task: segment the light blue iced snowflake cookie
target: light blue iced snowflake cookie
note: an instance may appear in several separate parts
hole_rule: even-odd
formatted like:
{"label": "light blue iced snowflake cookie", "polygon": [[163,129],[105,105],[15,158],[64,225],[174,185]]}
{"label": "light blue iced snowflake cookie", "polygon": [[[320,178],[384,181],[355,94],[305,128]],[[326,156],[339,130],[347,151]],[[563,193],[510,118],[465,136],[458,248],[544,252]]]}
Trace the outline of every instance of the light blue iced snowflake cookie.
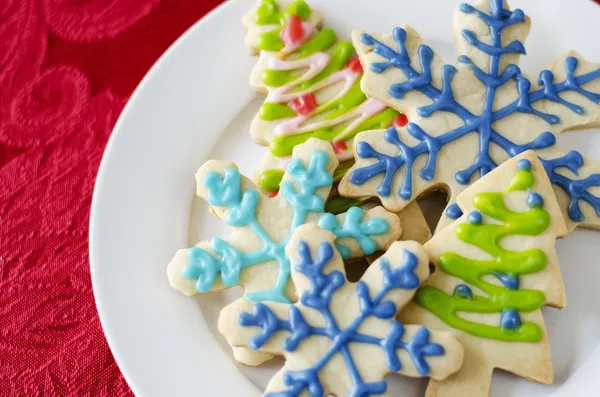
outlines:
{"label": "light blue iced snowflake cookie", "polygon": [[208,201],[213,212],[233,229],[226,239],[217,238],[199,243],[196,247],[178,251],[168,268],[168,274],[171,285],[185,294],[190,295],[240,285],[245,288],[245,297],[250,300],[288,302],[296,297],[290,282],[290,265],[284,249],[294,230],[301,225],[310,222],[317,222],[323,227],[334,232],[337,237],[336,242],[345,259],[372,254],[378,250],[384,250],[401,236],[401,227],[397,216],[377,207],[365,212],[359,208],[352,208],[346,213],[336,216],[324,213],[324,206],[333,182],[332,174],[338,163],[330,144],[323,141],[312,139],[294,150],[293,157],[287,168],[279,194],[273,198],[265,197],[250,180],[241,175],[234,164],[221,161],[209,161],[202,166],[196,175],[198,185],[197,194]]}
{"label": "light blue iced snowflake cookie", "polygon": [[[333,181],[332,175],[338,163],[330,144],[316,139],[311,139],[304,144],[296,147],[283,179],[279,194],[273,198],[265,197],[250,180],[240,174],[234,164],[221,161],[209,161],[202,166],[196,175],[197,183],[197,194],[208,201],[214,214],[226,222],[232,229],[231,235],[224,239],[215,237],[208,241],[201,242],[195,247],[178,251],[168,267],[167,273],[172,286],[188,296],[239,285],[244,288],[246,298],[255,301],[268,301],[289,302],[297,297],[290,281],[290,265],[284,249],[294,230],[301,225],[310,222],[317,222],[323,227],[333,231],[337,237],[336,243],[346,259],[369,255],[386,248],[400,237],[402,232],[398,217],[379,207],[364,211],[359,208],[352,208],[346,213],[336,216],[324,212],[325,201],[329,195]],[[242,349],[235,349],[234,353],[238,361],[251,365],[258,365],[271,357],[267,355],[252,354]]]}
{"label": "light blue iced snowflake cookie", "polygon": [[382,379],[389,373],[397,373],[414,377],[429,376],[435,379],[444,379],[459,369],[463,359],[463,348],[451,333],[435,331],[417,325],[404,325],[395,320],[395,316],[412,298],[420,284],[429,276],[429,258],[422,246],[415,242],[395,242],[384,255],[372,264],[359,282],[354,285],[346,281],[342,258],[336,247],[335,236],[313,224],[297,228],[285,249],[292,264],[292,278],[300,296],[298,304],[288,304],[269,302],[255,303],[242,298],[223,309],[219,321],[219,330],[233,347],[246,347],[265,353],[286,356],[285,366],[269,381],[265,396],[356,396],[387,395],[387,383]]}
{"label": "light blue iced snowflake cookie", "polygon": [[524,40],[529,33],[530,19],[520,10],[511,11],[503,0],[478,0],[475,5],[464,4],[459,7],[453,21],[458,58],[456,65],[446,65],[411,27],[400,27],[385,35],[354,31],[353,40],[366,72],[361,87],[365,93],[406,114],[411,122],[404,128],[362,133],[355,140],[356,163],[340,184],[340,193],[354,197],[377,196],[389,211],[398,211],[425,191],[434,188],[447,189],[451,202],[438,230],[462,214],[455,204],[455,197],[470,184],[508,159],[530,149],[536,150],[553,184],[570,230],[579,225],[600,229],[600,162],[584,158],[580,153],[556,146],[556,135],[567,130],[598,125],[600,120],[600,66],[586,62],[578,53],[571,52],[557,60],[550,70],[542,70],[537,77],[525,75],[518,66],[521,55],[525,54]]}

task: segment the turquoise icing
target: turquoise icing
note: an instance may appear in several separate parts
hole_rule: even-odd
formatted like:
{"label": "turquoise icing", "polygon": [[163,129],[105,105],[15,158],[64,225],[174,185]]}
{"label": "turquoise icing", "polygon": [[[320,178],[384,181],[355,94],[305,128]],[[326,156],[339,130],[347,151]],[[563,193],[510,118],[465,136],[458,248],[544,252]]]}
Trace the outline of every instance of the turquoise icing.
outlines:
{"label": "turquoise icing", "polygon": [[[335,215],[328,213],[322,215],[318,222],[319,227],[332,232],[339,238],[350,237],[355,239],[358,243],[362,251],[366,255],[373,254],[376,250],[376,243],[370,236],[384,234],[388,232],[389,226],[387,222],[381,218],[376,218],[361,222],[365,212],[360,207],[351,207],[348,211],[342,225],[339,224]],[[350,250],[342,244],[336,242],[336,247],[344,259],[349,259],[350,255]]]}
{"label": "turquoise icing", "polygon": [[[213,171],[206,173],[203,183],[208,192],[207,199],[211,206],[224,207],[229,210],[225,219],[228,225],[234,227],[248,227],[262,243],[262,248],[251,252],[243,252],[233,247],[223,239],[213,238],[210,243],[210,252],[196,246],[187,251],[188,262],[180,274],[187,279],[196,279],[195,287],[200,292],[206,292],[211,289],[218,274],[224,286],[233,286],[238,283],[242,269],[269,261],[276,261],[279,267],[277,281],[271,289],[247,294],[246,298],[253,301],[265,301],[290,302],[284,292],[290,277],[290,264],[285,254],[285,247],[294,230],[305,222],[309,213],[320,213],[324,211],[324,200],[314,192],[321,188],[330,188],[333,182],[333,176],[326,170],[328,155],[323,150],[314,150],[307,169],[298,158],[293,158],[289,164],[279,192],[293,210],[293,217],[287,237],[280,241],[273,241],[256,218],[256,208],[260,194],[254,189],[241,190],[241,177],[239,171],[230,167],[223,169],[223,175]],[[324,214],[322,218],[324,225],[332,226],[330,230],[340,238],[355,238],[366,255],[375,251],[375,243],[370,236],[387,233],[388,227],[387,222],[381,218],[374,218],[361,223],[364,213],[350,210],[343,225],[331,225],[331,214]]]}

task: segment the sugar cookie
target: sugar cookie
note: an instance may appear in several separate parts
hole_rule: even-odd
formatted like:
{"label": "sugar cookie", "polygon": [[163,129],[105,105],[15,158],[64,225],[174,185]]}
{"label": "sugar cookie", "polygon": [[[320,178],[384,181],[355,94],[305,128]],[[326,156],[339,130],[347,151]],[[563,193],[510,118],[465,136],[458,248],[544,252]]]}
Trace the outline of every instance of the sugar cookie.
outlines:
{"label": "sugar cookie", "polygon": [[386,374],[394,372],[410,376],[428,376],[441,380],[458,370],[462,362],[463,350],[452,333],[433,331],[421,326],[404,325],[394,319],[398,310],[410,300],[419,284],[429,276],[429,260],[423,247],[415,242],[397,242],[377,261],[371,266],[356,285],[346,281],[341,255],[336,251],[335,236],[311,223],[297,228],[285,250],[292,263],[292,278],[300,296],[299,302],[293,305],[271,302],[253,303],[243,298],[222,309],[218,328],[232,346],[247,346],[258,351],[285,356],[286,364],[269,382],[265,396],[285,395],[290,397],[303,395],[322,396],[331,395],[346,396],[387,395],[387,384],[383,379]]}
{"label": "sugar cookie", "polygon": [[411,27],[396,28],[390,36],[354,31],[353,41],[366,71],[361,87],[365,93],[408,115],[411,122],[404,128],[358,134],[355,140],[355,155],[357,162],[343,179],[339,189],[342,195],[353,197],[378,196],[389,211],[397,212],[428,189],[445,189],[451,198],[438,230],[461,215],[455,203],[456,196],[479,177],[488,173],[504,161],[530,149],[536,150],[557,192],[569,229],[574,229],[578,225],[594,228],[600,228],[600,162],[586,159],[577,151],[569,151],[556,145],[556,136],[563,131],[600,125],[600,67],[585,61],[578,53],[571,52],[559,59],[550,70],[543,70],[537,78],[527,77],[517,66],[521,55],[525,53],[523,41],[529,33],[530,21],[521,10],[510,11],[505,0],[478,0],[475,6],[464,4],[459,7],[453,21],[458,58],[457,66],[446,65]]}
{"label": "sugar cookie", "polygon": [[436,234],[425,246],[437,270],[417,291],[414,301],[399,315],[402,321],[419,323],[437,329],[454,331],[465,350],[464,366],[460,371],[442,382],[430,381],[426,397],[483,397],[488,395],[493,369],[500,368],[537,382],[552,383],[553,375],[550,348],[541,309],[545,305],[561,308],[565,306],[565,295],[555,245],[556,238],[567,234],[567,228],[553,190],[543,166],[533,151],[528,151],[510,160],[473,184],[458,197],[458,204],[464,213],[458,220]]}

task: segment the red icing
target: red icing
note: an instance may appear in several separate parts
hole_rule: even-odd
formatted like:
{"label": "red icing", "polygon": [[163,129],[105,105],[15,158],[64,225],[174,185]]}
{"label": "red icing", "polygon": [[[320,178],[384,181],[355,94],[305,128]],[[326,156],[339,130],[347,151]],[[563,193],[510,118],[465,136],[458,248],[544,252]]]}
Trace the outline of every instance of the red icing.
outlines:
{"label": "red icing", "polygon": [[408,119],[406,115],[402,114],[398,114],[394,119],[392,123],[393,126],[396,127],[404,127],[408,123]]}
{"label": "red icing", "polygon": [[289,107],[299,115],[306,115],[311,113],[317,106],[316,98],[313,93],[309,93],[296,98],[288,103]]}
{"label": "red icing", "polygon": [[287,23],[281,32],[280,37],[285,45],[296,45],[302,42],[305,37],[305,33],[301,18],[297,14],[292,14],[288,19]]}
{"label": "red icing", "polygon": [[343,141],[334,141],[330,144],[332,144],[334,151],[337,154],[342,152],[346,150],[347,148],[347,146],[345,142]]}
{"label": "red icing", "polygon": [[356,73],[361,73],[363,72],[363,68],[358,57],[353,57],[347,62],[346,66]]}
{"label": "red icing", "polygon": [[275,192],[272,192],[267,195],[269,198],[273,198],[277,196],[278,195],[278,191],[273,191]]}

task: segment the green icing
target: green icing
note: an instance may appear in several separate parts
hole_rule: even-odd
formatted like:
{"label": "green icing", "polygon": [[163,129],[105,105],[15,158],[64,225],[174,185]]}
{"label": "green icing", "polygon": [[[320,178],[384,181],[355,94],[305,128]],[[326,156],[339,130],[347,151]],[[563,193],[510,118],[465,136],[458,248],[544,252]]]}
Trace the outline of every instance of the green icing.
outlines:
{"label": "green icing", "polygon": [[260,34],[257,38],[256,46],[261,50],[268,51],[279,51],[285,47],[280,38],[281,31],[288,17],[294,14],[298,15],[302,20],[306,20],[310,17],[311,9],[304,1],[300,0],[295,2],[288,7],[284,12],[280,12],[279,8],[275,0],[262,0],[257,10],[254,21],[258,25],[262,25],[279,24],[279,28],[266,32]]}
{"label": "green icing", "polygon": [[463,293],[464,289],[457,288],[452,296],[432,286],[425,286],[419,289],[415,297],[417,303],[433,313],[450,326],[454,328],[479,337],[504,341],[537,343],[542,337],[542,329],[534,322],[524,322],[512,329],[478,323],[459,317],[456,313],[501,313],[506,309],[515,309],[521,312],[529,312],[540,309],[546,300],[543,291],[510,289],[484,281],[483,277],[501,274],[513,277],[538,272],[546,266],[546,255],[542,250],[534,248],[519,252],[509,251],[500,246],[503,238],[516,235],[537,236],[548,228],[550,221],[549,213],[539,207],[534,207],[525,212],[514,212],[506,207],[503,200],[505,195],[512,191],[526,191],[534,184],[534,177],[529,170],[519,170],[505,192],[487,192],[476,195],[472,201],[477,211],[501,222],[501,224],[491,223],[484,224],[466,223],[457,226],[455,231],[457,236],[461,241],[479,248],[494,258],[490,260],[476,260],[467,258],[452,252],[446,252],[440,256],[438,266],[443,272],[456,277],[484,292],[487,296],[471,295],[470,288],[468,294]]}
{"label": "green icing", "polygon": [[[283,170],[277,169],[273,169],[262,172],[260,179],[260,187],[263,191],[270,192],[278,191],[282,179],[284,174]],[[334,175],[334,182],[339,182],[343,177],[347,171],[351,168],[353,161],[350,161],[343,163],[335,170]],[[347,205],[349,204],[343,204],[349,208],[357,204]],[[341,203],[341,197],[337,197],[338,201]],[[354,202],[356,200],[343,199],[345,200]],[[341,211],[333,213],[337,214],[345,211]],[[335,205],[332,201],[331,205]]]}
{"label": "green icing", "polygon": [[284,45],[280,38],[280,34],[281,28],[273,31],[267,32],[260,34],[257,38],[256,45],[260,50],[267,51],[279,51],[283,49]]}
{"label": "green icing", "polygon": [[[294,135],[287,136],[283,136],[276,138],[270,143],[269,148],[272,154],[279,157],[282,157],[291,155],[294,147],[305,142],[312,137],[331,142],[344,130],[344,126],[330,127],[322,128]],[[398,113],[391,108],[387,108],[386,110],[364,121],[346,135],[345,139],[349,140],[362,131],[387,128]]]}
{"label": "green icing", "polygon": [[[305,92],[316,84],[344,68],[348,62],[354,55],[354,49],[350,41],[337,42],[337,36],[334,30],[326,28],[315,33],[292,53],[287,55],[285,59],[294,60],[305,58],[320,52],[330,52],[330,60],[327,66],[315,76],[294,86],[290,92]],[[306,21],[310,16],[310,7],[303,1],[296,1],[282,13],[275,0],[263,0],[257,10],[255,21],[257,25],[280,24],[278,29],[260,34],[256,43],[259,49],[269,51],[280,51],[285,47],[280,38],[280,33],[289,15],[296,14]],[[270,150],[273,155],[283,157],[291,155],[294,147],[313,137],[331,142],[346,130],[349,122],[343,122],[338,125],[316,129],[293,135],[281,136],[270,142]],[[319,117],[320,121],[333,120],[353,110],[368,99],[360,88],[360,79],[355,83],[342,97],[320,104],[311,115],[311,119]],[[361,131],[386,128],[392,123],[398,112],[389,108],[357,125],[353,130],[345,132],[343,139],[348,141]],[[281,70],[265,69],[261,75],[261,80],[267,87],[276,88],[290,84],[302,77],[306,69],[301,68],[293,70]],[[269,121],[288,119],[297,116],[287,104],[267,102],[260,107],[259,116],[262,120]],[[277,170],[269,170],[261,176],[261,189],[269,191],[277,190],[280,179]],[[347,170],[341,167],[336,172],[339,181]]]}
{"label": "green icing", "polygon": [[262,0],[257,9],[254,21],[257,25],[278,24],[282,24],[283,21],[281,21],[282,14],[279,12],[279,8],[275,0]]}
{"label": "green icing", "polygon": [[293,3],[288,7],[284,13],[287,16],[295,14],[299,16],[304,21],[308,20],[311,14],[311,10],[309,5],[305,1],[300,0]]}
{"label": "green icing", "polygon": [[277,120],[283,118],[288,118],[296,116],[295,112],[291,109],[290,109],[288,105],[284,104],[272,103],[268,102],[263,104],[259,111],[259,115],[262,120],[268,121]]}
{"label": "green icing", "polygon": [[308,89],[317,83],[323,80],[334,73],[344,68],[347,63],[352,57],[354,54],[354,50],[353,46],[350,42],[344,41],[337,45],[331,54],[329,63],[325,69],[311,79],[303,82],[297,87],[298,91],[303,91]]}
{"label": "green icing", "polygon": [[284,174],[284,171],[280,169],[272,169],[266,171],[261,174],[260,181],[260,187],[263,191],[272,192],[280,190],[278,189]]}
{"label": "green icing", "polygon": [[261,75],[261,79],[264,84],[269,87],[280,87],[289,83],[301,76],[296,74],[291,71],[285,70],[279,70],[265,69]]}
{"label": "green icing", "polygon": [[336,196],[329,198],[325,206],[325,211],[332,214],[337,215],[348,211],[351,207],[360,206],[373,201],[371,199],[363,201],[345,198],[340,196]]}
{"label": "green icing", "polygon": [[254,21],[257,25],[264,25],[275,24],[284,25],[289,15],[297,14],[302,20],[307,20],[310,16],[311,10],[307,3],[302,0],[297,1],[293,3],[283,12],[279,12],[279,7],[275,0],[262,0],[257,9]]}
{"label": "green icing", "polygon": [[[343,68],[345,64],[353,55],[353,47],[351,43],[347,42],[341,42],[333,51],[330,63],[326,69],[312,79],[302,83],[297,87],[297,91],[303,91],[332,73]],[[297,59],[307,57],[317,52],[325,51],[331,47],[336,41],[336,36],[334,31],[330,29],[324,29],[297,49],[293,54]],[[261,75],[261,80],[266,86],[275,88],[288,84],[301,77],[297,70],[279,70],[265,69]]]}
{"label": "green icing", "polygon": [[343,163],[342,162],[334,172],[333,179],[334,177],[334,183],[337,182],[341,181],[343,177],[352,166],[354,163],[353,159],[352,161],[347,161]]}
{"label": "green icing", "polygon": [[327,28],[320,31],[315,35],[297,48],[292,55],[293,55],[295,59],[305,58],[318,52],[323,52],[327,50],[333,46],[337,39],[337,36],[334,30]]}

